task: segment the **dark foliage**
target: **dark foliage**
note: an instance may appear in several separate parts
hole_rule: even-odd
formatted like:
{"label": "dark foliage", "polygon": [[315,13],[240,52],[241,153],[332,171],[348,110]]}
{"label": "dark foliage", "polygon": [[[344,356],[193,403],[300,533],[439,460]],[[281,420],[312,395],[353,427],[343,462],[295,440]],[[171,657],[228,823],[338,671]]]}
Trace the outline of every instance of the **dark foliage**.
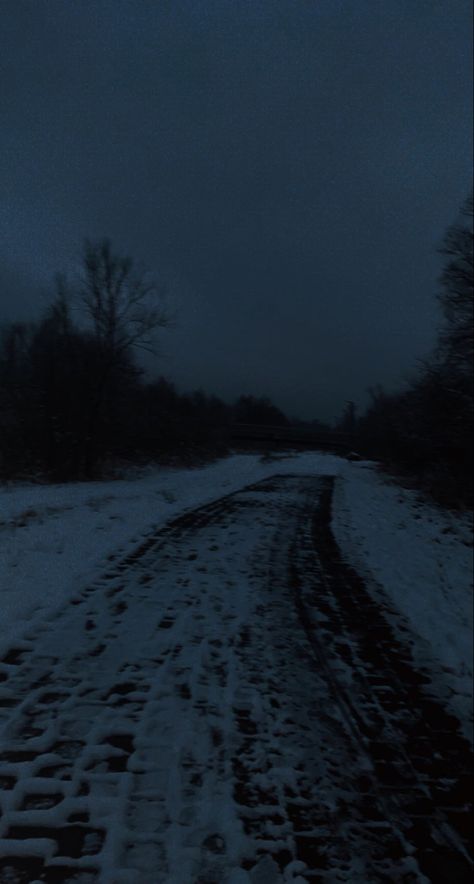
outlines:
{"label": "dark foliage", "polygon": [[[234,407],[200,391],[181,395],[164,377],[147,383],[135,360],[135,347],[151,348],[153,331],[168,324],[156,286],[134,273],[131,260],[114,256],[108,241],[86,244],[79,287],[70,293],[65,279],[57,279],[57,295],[39,323],[12,323],[0,333],[0,478],[35,476],[53,480],[97,478],[104,474],[104,467],[119,461],[139,462],[157,460],[162,462],[195,464],[225,453],[229,442],[229,427],[237,417],[251,421],[284,423],[288,420],[269,400],[242,396]],[[72,318],[70,303],[85,307],[87,325],[80,328]]]}
{"label": "dark foliage", "polygon": [[232,415],[234,422],[244,424],[253,424],[269,426],[287,426],[289,421],[282,411],[272,404],[270,400],[266,397],[256,397],[249,395],[242,395],[236,402],[232,410]]}
{"label": "dark foliage", "polygon": [[439,250],[446,260],[440,280],[441,288],[439,299],[443,318],[434,355],[423,364],[407,390],[395,395],[388,395],[380,388],[371,391],[372,403],[357,424],[361,447],[366,453],[381,460],[393,469],[404,473],[441,503],[452,506],[465,505],[472,506],[473,496],[473,297],[473,206],[471,197],[461,209],[461,222],[450,227]]}
{"label": "dark foliage", "polygon": [[61,480],[101,477],[105,465],[118,461],[142,462],[148,460],[177,463],[194,463],[226,452],[230,408],[215,397],[198,392],[180,395],[168,381],[162,378],[154,382],[145,382],[130,353],[110,354],[91,332],[80,330],[71,323],[61,324],[54,305],[42,321],[34,325],[15,324],[4,328],[0,348],[0,474],[2,478],[36,475],[46,479]]}

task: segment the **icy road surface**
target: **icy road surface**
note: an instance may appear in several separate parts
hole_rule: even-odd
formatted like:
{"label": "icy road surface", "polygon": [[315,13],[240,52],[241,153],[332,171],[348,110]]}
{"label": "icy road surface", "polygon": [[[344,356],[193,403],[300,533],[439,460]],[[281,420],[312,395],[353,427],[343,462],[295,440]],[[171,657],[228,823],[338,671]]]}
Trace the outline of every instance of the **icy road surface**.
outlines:
{"label": "icy road surface", "polygon": [[467,852],[470,757],[456,720],[429,693],[430,677],[414,665],[409,627],[381,592],[378,599],[342,560],[329,528],[331,477],[279,476],[267,479],[178,518],[148,536],[134,553],[117,562],[51,620],[36,626],[0,662],[1,757],[0,882],[78,882],[162,884],[277,884],[281,882],[468,882],[472,868]]}

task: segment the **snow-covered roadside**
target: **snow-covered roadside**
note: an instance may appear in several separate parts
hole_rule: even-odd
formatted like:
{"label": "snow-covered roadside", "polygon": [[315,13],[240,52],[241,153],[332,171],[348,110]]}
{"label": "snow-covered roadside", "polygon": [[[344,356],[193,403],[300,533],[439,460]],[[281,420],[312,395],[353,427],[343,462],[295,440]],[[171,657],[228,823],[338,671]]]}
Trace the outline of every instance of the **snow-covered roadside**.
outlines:
{"label": "snow-covered roadside", "polygon": [[427,664],[434,659],[441,665],[447,701],[465,723],[472,715],[473,608],[472,603],[472,570],[473,566],[472,519],[467,515],[458,515],[422,501],[418,493],[401,487],[379,473],[373,463],[349,464],[342,467],[335,488],[332,526],[336,539],[346,558],[361,575],[376,581],[390,597],[394,605],[409,621],[413,632],[426,641],[415,643],[413,653],[420,664]]}
{"label": "snow-covered roadside", "polygon": [[323,454],[310,454],[264,463],[258,455],[234,455],[202,468],[182,469],[150,467],[139,472],[138,477],[112,481],[48,485],[9,485],[0,489],[0,652],[22,634],[32,617],[46,618],[62,603],[72,597],[80,587],[95,579],[106,565],[108,556],[125,555],[138,544],[144,535],[182,513],[278,472],[338,473],[345,462],[340,458]]}
{"label": "snow-covered roadside", "polygon": [[49,486],[33,485],[12,485],[0,489],[0,652],[23,634],[32,618],[45,618],[102,572],[109,556],[125,555],[149,532],[182,513],[276,473],[329,474],[338,476],[333,505],[333,530],[345,556],[356,569],[382,586],[398,608],[409,620],[415,634],[426,640],[417,647],[419,659],[433,657],[443,667],[453,706],[464,719],[469,715],[472,678],[472,550],[469,520],[420,502],[416,493],[389,483],[370,464],[350,462],[325,453],[305,453],[263,463],[259,455],[234,455],[206,467],[195,469],[150,468],[134,478],[113,481]]}

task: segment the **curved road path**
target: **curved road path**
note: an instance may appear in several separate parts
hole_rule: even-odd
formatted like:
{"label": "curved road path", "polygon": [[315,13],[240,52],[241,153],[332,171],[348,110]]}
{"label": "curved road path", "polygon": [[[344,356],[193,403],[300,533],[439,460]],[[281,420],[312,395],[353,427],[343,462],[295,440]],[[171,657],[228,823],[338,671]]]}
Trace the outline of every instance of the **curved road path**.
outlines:
{"label": "curved road path", "polygon": [[361,579],[343,562],[330,530],[331,477],[280,475],[251,486],[183,516],[148,537],[132,555],[112,562],[108,570],[50,621],[33,624],[23,643],[11,649],[0,663],[0,882],[91,882],[158,884],[265,884],[319,882],[457,882],[472,880],[468,843],[471,755],[457,723],[429,692],[429,675],[413,666],[410,631],[380,592],[369,592]]}

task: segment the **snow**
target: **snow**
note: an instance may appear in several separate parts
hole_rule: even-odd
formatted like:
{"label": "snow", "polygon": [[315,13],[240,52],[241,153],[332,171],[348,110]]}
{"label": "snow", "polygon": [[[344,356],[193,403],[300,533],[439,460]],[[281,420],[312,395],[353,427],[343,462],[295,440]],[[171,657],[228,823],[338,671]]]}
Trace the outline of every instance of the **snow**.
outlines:
{"label": "snow", "polygon": [[400,487],[395,481],[391,482],[371,464],[349,464],[340,471],[334,494],[332,527],[337,541],[347,559],[361,575],[377,583],[390,597],[393,604],[408,620],[415,635],[425,641],[417,641],[412,649],[417,662],[430,666],[434,659],[440,664],[446,691],[445,698],[463,722],[469,719],[472,709],[473,611],[472,602],[472,569],[473,565],[472,520],[468,514],[457,514],[424,502],[417,492]]}
{"label": "snow", "polygon": [[177,516],[276,472],[297,471],[336,472],[340,465],[340,459],[329,455],[311,456],[311,464],[304,459],[284,460],[262,464],[259,457],[252,455],[236,455],[205,467],[196,469],[149,468],[142,471],[138,478],[101,482],[47,485],[8,485],[0,491],[0,591],[3,634],[0,643],[18,637],[32,616],[47,616],[47,611],[71,597],[79,587],[94,579],[109,557],[124,555],[136,546],[144,535]]}
{"label": "snow", "polygon": [[49,485],[8,484],[0,490],[0,600],[3,629],[0,639],[0,653],[20,641],[31,621],[45,620],[82,588],[95,579],[111,559],[128,554],[145,536],[174,517],[275,473],[326,474],[337,476],[333,507],[333,530],[346,559],[375,586],[387,592],[396,608],[407,618],[418,641],[414,646],[420,660],[441,667],[446,698],[464,720],[469,714],[472,679],[472,539],[469,517],[448,512],[420,500],[417,494],[388,481],[371,462],[353,462],[325,453],[302,453],[265,461],[255,454],[235,454],[210,465],[192,470],[150,467],[131,477],[112,481]]}
{"label": "snow", "polygon": [[[368,590],[390,602],[394,628],[404,629],[416,661],[431,675],[433,688],[467,724],[471,673],[471,537],[468,517],[442,511],[382,475],[375,464],[319,453],[303,453],[263,459],[256,455],[234,455],[201,469],[148,468],[120,480],[52,486],[10,484],[0,492],[0,599],[3,627],[0,655],[15,647],[0,666],[7,676],[0,690],[6,724],[0,775],[7,783],[2,800],[0,856],[26,857],[38,866],[80,868],[82,879],[114,883],[146,881],[149,869],[168,869],[159,879],[174,884],[197,879],[232,884],[305,884],[305,863],[294,859],[281,874],[275,856],[289,846],[291,819],[274,813],[287,789],[310,807],[318,794],[318,830],[347,845],[351,828],[338,829],[345,797],[368,769],[362,745],[344,742],[345,725],[324,671],[307,665],[311,647],[301,630],[287,578],[285,546],[296,523],[311,536],[309,520],[294,523],[300,485],[313,501],[327,484],[318,480],[271,483],[264,506],[259,490],[244,490],[235,509],[216,506],[196,520],[156,533],[175,518],[276,474],[335,476],[332,527],[345,559],[364,576]],[[333,878],[361,884],[369,878],[358,840],[350,870],[332,867]],[[83,852],[69,857],[67,834],[85,819]],[[417,871],[409,854],[387,873],[387,880]],[[252,782],[252,799],[235,802],[235,790]],[[241,865],[244,857],[255,863],[248,873]],[[140,546],[140,556],[123,563]],[[20,702],[9,704],[12,689]]]}
{"label": "snow", "polygon": [[[321,759],[307,733],[318,733],[318,747],[324,728],[315,729],[316,710],[311,709],[315,678],[301,647],[295,659],[284,650],[292,628],[287,616],[291,597],[279,555],[294,523],[293,509],[301,493],[295,479],[292,488],[271,491],[273,506],[262,505],[261,491],[243,491],[237,510],[216,507],[217,520],[207,511],[202,523],[175,526],[122,572],[120,561],[74,599],[59,616],[29,629],[24,665],[2,664],[10,676],[3,690],[23,699],[8,711],[7,740],[0,764],[0,776],[16,779],[1,804],[0,855],[29,856],[48,861],[47,873],[60,864],[97,871],[95,879],[113,884],[143,880],[180,884],[184,881],[227,881],[227,871],[234,873],[245,856],[257,861],[248,878],[251,884],[294,882],[299,867],[286,868],[283,880],[271,855],[258,860],[257,848],[284,849],[289,836],[285,821],[276,829],[274,804],[265,805],[288,784],[296,794],[321,780]],[[261,841],[257,842],[246,833],[233,796],[236,779],[246,788],[243,769],[254,771],[259,794],[247,812],[263,817]],[[80,814],[87,817],[87,851],[80,858],[67,856],[68,821]],[[60,800],[45,810],[43,783],[52,770]],[[281,579],[266,580],[269,557]],[[322,742],[331,748],[334,740],[332,729]],[[322,678],[324,707],[328,707],[326,680]],[[299,642],[307,640],[300,633],[298,619],[293,615]],[[248,726],[261,737],[248,741]],[[58,703],[47,701],[52,687]],[[25,842],[11,832],[21,828]],[[29,735],[25,754],[25,721]],[[308,771],[311,762],[319,777]],[[267,770],[265,760],[275,759]]]}

